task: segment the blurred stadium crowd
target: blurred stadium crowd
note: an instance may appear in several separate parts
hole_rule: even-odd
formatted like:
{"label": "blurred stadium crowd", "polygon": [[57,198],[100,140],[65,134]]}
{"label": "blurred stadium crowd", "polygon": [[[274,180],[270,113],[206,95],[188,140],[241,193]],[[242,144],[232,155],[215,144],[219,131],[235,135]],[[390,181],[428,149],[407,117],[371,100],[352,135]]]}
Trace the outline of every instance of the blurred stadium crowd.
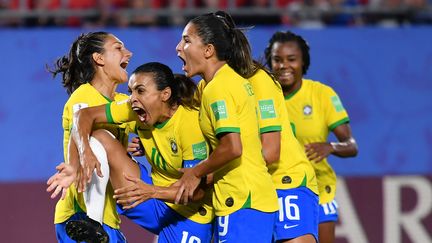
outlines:
{"label": "blurred stadium crowd", "polygon": [[117,27],[138,26],[171,26],[182,25],[189,19],[202,13],[222,9],[229,11],[235,18],[238,23],[248,25],[281,25],[305,27],[344,26],[355,26],[374,25],[391,27],[398,26],[424,24],[432,24],[432,0],[170,0],[18,0],[0,0],[0,26],[14,27],[63,26],[77,27],[82,26],[113,26]]}

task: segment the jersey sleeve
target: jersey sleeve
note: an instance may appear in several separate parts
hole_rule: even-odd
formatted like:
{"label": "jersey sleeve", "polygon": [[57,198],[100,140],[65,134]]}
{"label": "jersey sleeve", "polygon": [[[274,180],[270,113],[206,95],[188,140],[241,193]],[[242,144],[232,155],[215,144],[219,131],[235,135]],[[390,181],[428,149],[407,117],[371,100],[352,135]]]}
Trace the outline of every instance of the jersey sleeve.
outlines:
{"label": "jersey sleeve", "polygon": [[183,167],[192,167],[199,162],[204,159],[208,158],[209,149],[208,145],[200,128],[199,123],[198,116],[198,112],[185,116],[185,120],[181,124],[181,126],[178,132],[181,143],[180,146],[182,150],[183,160]]}
{"label": "jersey sleeve", "polygon": [[203,93],[202,102],[206,103],[207,114],[208,114],[210,120],[216,135],[223,133],[240,133],[240,129],[236,107],[236,101],[239,101],[233,99],[233,95],[220,87],[212,86],[210,90],[204,90],[207,91]]}
{"label": "jersey sleeve", "polygon": [[[282,131],[282,125],[278,110],[282,108],[285,108],[285,104],[277,104],[281,100],[274,99],[278,95],[280,91],[277,85],[265,72],[261,72],[258,77],[259,79],[254,84],[254,90],[255,96],[257,100],[258,120],[259,121],[260,133]],[[282,95],[282,93],[279,94]]]}
{"label": "jersey sleeve", "polygon": [[74,121],[74,114],[80,110],[81,109],[89,107],[90,105],[88,101],[86,101],[78,94],[79,95],[72,96],[66,103],[64,107],[62,118],[62,126],[64,131],[63,140],[64,158],[66,162],[68,159],[68,149],[70,138],[71,131],[74,125],[73,123]]}
{"label": "jersey sleeve", "polygon": [[135,112],[132,109],[130,104],[127,99],[126,100],[120,101],[111,102],[106,104],[106,116],[109,123],[113,123],[118,124],[134,121],[139,121],[137,116]]}
{"label": "jersey sleeve", "polygon": [[201,103],[202,96],[204,88],[205,88],[206,84],[205,80],[200,80],[197,85],[197,88],[194,94],[194,99],[198,100]]}
{"label": "jersey sleeve", "polygon": [[329,129],[333,130],[338,126],[349,122],[349,118],[347,113],[339,97],[333,89],[327,86],[325,86],[322,91],[322,97],[321,99],[323,102],[325,113],[325,117],[326,123]]}
{"label": "jersey sleeve", "polygon": [[66,104],[64,108],[62,117],[63,137],[63,145],[64,161],[67,162],[68,160],[68,147],[70,135],[70,132],[72,124],[72,119],[70,115],[69,116],[70,111],[70,107]]}

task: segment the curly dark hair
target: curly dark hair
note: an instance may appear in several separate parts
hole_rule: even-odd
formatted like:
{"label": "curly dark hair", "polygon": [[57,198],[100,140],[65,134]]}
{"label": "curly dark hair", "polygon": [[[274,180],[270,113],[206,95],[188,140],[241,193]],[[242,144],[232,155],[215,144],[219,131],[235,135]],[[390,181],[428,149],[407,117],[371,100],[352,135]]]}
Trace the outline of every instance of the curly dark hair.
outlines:
{"label": "curly dark hair", "polygon": [[302,57],[304,65],[303,64],[302,71],[302,72],[304,76],[307,72],[310,65],[310,48],[307,42],[301,36],[294,33],[290,31],[282,32],[283,31],[279,31],[275,33],[274,33],[270,39],[268,45],[265,49],[264,53],[266,62],[266,65],[271,69],[272,69],[271,64],[271,51],[273,47],[274,43],[279,42],[281,43],[286,42],[296,42],[301,50],[302,54]]}

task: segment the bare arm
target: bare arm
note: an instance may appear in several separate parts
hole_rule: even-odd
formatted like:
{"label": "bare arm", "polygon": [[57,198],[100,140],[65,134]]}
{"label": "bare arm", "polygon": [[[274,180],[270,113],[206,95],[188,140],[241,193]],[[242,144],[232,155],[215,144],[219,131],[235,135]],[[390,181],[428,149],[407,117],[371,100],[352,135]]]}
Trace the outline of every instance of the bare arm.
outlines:
{"label": "bare arm", "polygon": [[332,154],[339,157],[353,157],[357,155],[358,151],[357,144],[355,140],[352,136],[351,131],[349,124],[342,124],[334,129],[333,131],[337,138],[339,142],[326,142],[305,144],[306,154],[309,160],[316,162],[320,162],[329,155]]}
{"label": "bare arm", "polygon": [[278,131],[276,132],[269,132],[261,134],[261,141],[263,149],[262,150],[263,156],[267,164],[267,165],[271,164],[280,160],[281,135],[282,134]]}
{"label": "bare arm", "polygon": [[241,141],[240,134],[236,133],[225,133],[219,139],[220,143],[213,151],[208,158],[200,163],[194,167],[190,169],[181,169],[184,173],[182,177],[178,182],[179,188],[177,193],[175,202],[178,203],[181,201],[187,205],[188,200],[193,198],[194,193],[200,182],[202,177],[203,177],[218,170],[231,161],[241,156],[242,152],[242,145]]}
{"label": "bare arm", "polygon": [[55,198],[61,191],[61,199],[64,199],[67,191],[74,181],[77,182],[78,191],[83,190],[80,186],[83,186],[82,184],[80,185],[79,180],[81,173],[81,168],[78,155],[77,149],[73,141],[70,139],[68,147],[68,159],[69,163],[65,163],[63,162],[56,166],[57,172],[52,176],[48,179],[47,184],[48,185],[47,192],[52,192],[51,198]]}
{"label": "bare arm", "polygon": [[[116,202],[122,205],[124,209],[128,209],[132,208],[136,206],[140,203],[146,201],[151,198],[158,199],[168,202],[174,203],[177,191],[178,191],[179,187],[176,183],[168,187],[162,187],[158,186],[150,185],[146,183],[139,178],[134,177],[125,175],[125,179],[133,183],[133,185],[121,188],[115,190],[114,198],[116,199]],[[201,185],[195,192],[193,196],[192,201],[199,201],[204,197],[206,184],[204,186],[202,182]]]}
{"label": "bare arm", "polygon": [[332,147],[332,154],[337,156],[340,157],[354,157],[357,155],[358,151],[358,146],[355,140],[352,136],[351,129],[349,125],[350,124],[344,124],[335,128],[333,131],[339,142],[331,142],[330,144]]}
{"label": "bare arm", "polygon": [[220,142],[218,146],[213,151],[208,158],[192,168],[194,175],[198,178],[200,178],[216,171],[221,168],[229,162],[241,156],[242,152],[242,145],[240,135],[239,133],[226,133],[220,137]]}
{"label": "bare arm", "polygon": [[96,168],[96,173],[101,177],[103,176],[101,172],[100,165],[90,147],[89,140],[90,135],[92,131],[92,128],[95,123],[106,122],[108,121],[106,116],[105,109],[105,104],[100,106],[90,107],[82,109],[78,111],[74,114],[74,126],[71,133],[71,137],[76,144],[81,164],[83,168],[83,180],[89,182],[94,169]]}

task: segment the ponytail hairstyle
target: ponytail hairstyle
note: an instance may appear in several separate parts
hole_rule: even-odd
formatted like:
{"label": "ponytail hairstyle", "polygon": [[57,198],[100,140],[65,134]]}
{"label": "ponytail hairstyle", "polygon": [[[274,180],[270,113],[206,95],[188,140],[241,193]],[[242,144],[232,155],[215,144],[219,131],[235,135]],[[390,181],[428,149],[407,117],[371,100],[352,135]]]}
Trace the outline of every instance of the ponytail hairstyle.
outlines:
{"label": "ponytail hairstyle", "polygon": [[199,100],[195,96],[195,92],[197,88],[196,84],[189,78],[184,75],[178,74],[173,74],[172,70],[166,65],[158,62],[150,62],[140,66],[134,70],[132,74],[148,73],[152,74],[158,91],[161,91],[168,87],[171,89],[171,95],[169,99],[168,98],[168,103],[171,107],[177,105],[181,105],[185,107],[185,108],[198,110],[200,104]]}
{"label": "ponytail hairstyle", "polygon": [[227,62],[229,66],[233,68],[236,72],[245,78],[251,77],[255,71],[251,51],[250,45],[246,37],[240,28],[237,28],[231,16],[227,13],[223,11],[216,11],[218,12],[201,15],[189,21],[196,27],[198,35],[202,40],[205,45],[211,44],[215,47],[216,53],[218,59]]}
{"label": "ponytail hairstyle", "polygon": [[62,73],[62,83],[69,95],[73,93],[80,85],[91,82],[96,72],[95,63],[92,54],[95,53],[103,53],[105,41],[109,33],[105,32],[90,32],[85,34],[81,34],[73,43],[68,54],[58,59],[55,63],[53,69],[48,70],[55,78],[58,73]]}
{"label": "ponytail hairstyle", "polygon": [[274,33],[272,37],[270,39],[268,45],[265,49],[264,53],[266,61],[267,66],[271,69],[272,69],[271,60],[271,53],[274,43],[278,42],[282,43],[287,42],[296,42],[298,45],[302,53],[302,57],[304,65],[303,65],[302,69],[302,73],[304,76],[307,72],[310,65],[310,55],[309,51],[310,49],[308,44],[305,39],[304,39],[299,35],[294,34],[293,32],[289,31],[283,32],[279,31],[275,33]]}
{"label": "ponytail hairstyle", "polygon": [[258,72],[259,70],[263,70],[273,81],[274,83],[278,83],[277,78],[276,80],[276,75],[263,64],[262,65],[262,61],[253,60],[255,69],[255,73],[254,74]]}
{"label": "ponytail hairstyle", "polygon": [[200,98],[196,94],[197,90],[197,86],[193,81],[192,79],[188,77],[183,74],[174,74],[175,82],[178,84],[179,90],[178,94],[179,98],[179,104],[180,104],[185,107],[192,110],[199,110],[200,104]]}

